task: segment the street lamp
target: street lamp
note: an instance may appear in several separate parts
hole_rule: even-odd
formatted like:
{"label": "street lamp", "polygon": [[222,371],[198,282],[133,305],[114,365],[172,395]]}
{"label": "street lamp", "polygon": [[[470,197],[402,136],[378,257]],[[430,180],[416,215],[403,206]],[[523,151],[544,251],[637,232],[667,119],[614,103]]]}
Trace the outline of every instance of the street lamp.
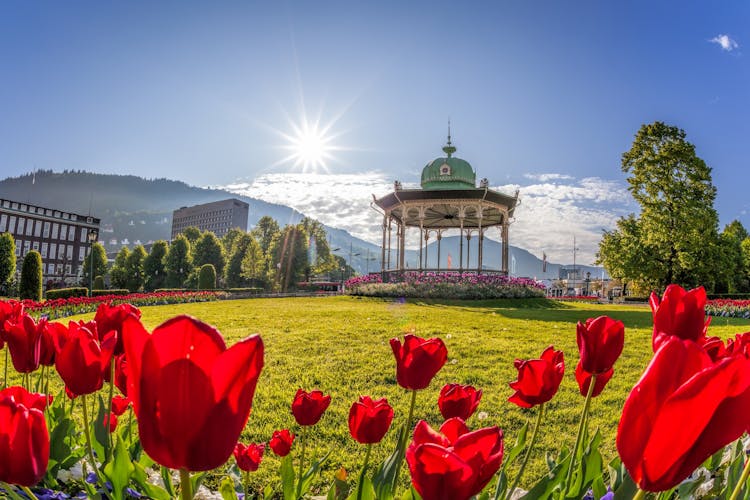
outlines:
{"label": "street lamp", "polygon": [[585,291],[586,289],[585,295],[587,296],[589,295],[590,279],[591,273],[589,272],[586,273],[586,277],[585,284],[586,284]]}
{"label": "street lamp", "polygon": [[94,249],[93,244],[97,241],[98,235],[98,231],[95,229],[90,229],[87,237],[89,242],[90,252],[90,267],[89,271],[90,275],[90,279],[89,296],[92,296],[93,292],[93,277],[94,273],[93,264],[93,253]]}

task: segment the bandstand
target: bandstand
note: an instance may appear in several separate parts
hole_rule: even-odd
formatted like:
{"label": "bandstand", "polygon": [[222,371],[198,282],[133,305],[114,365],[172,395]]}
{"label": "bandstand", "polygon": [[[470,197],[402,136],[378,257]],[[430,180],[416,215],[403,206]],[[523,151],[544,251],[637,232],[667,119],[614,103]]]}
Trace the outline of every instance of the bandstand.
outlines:
{"label": "bandstand", "polygon": [[[424,167],[421,177],[421,189],[403,189],[399,181],[394,181],[394,191],[380,198],[373,197],[374,208],[383,215],[382,236],[381,271],[384,275],[406,271],[405,247],[407,232],[416,230],[419,234],[419,271],[456,270],[460,272],[495,273],[508,274],[509,228],[518,199],[518,190],[512,196],[489,189],[488,179],[482,179],[477,188],[475,172],[469,163],[452,155],[456,152],[449,133],[447,143],[442,149],[446,156],[435,159]],[[501,269],[486,269],[483,265],[485,235],[492,230],[498,230],[502,242]],[[447,266],[441,270],[440,264],[441,240],[445,234],[457,232],[460,236],[458,265]],[[433,237],[436,242],[437,268],[427,269],[428,245]],[[473,240],[477,246],[476,267],[469,269],[469,256]],[[395,249],[395,262],[390,258]]]}

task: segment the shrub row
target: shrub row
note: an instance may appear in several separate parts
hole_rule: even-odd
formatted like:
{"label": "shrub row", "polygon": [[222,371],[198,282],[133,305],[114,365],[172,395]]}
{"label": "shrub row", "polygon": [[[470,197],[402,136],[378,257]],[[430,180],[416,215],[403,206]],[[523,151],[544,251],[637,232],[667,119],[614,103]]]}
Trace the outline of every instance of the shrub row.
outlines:
{"label": "shrub row", "polygon": [[47,290],[45,296],[47,300],[61,299],[65,299],[75,297],[85,297],[88,293],[88,289],[84,287],[72,287],[68,288],[64,288]]}

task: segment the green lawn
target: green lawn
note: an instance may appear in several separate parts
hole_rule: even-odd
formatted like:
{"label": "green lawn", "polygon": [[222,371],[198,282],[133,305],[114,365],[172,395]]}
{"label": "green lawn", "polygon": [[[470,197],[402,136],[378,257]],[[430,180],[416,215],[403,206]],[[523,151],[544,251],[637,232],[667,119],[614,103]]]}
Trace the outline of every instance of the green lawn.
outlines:
{"label": "green lawn", "polygon": [[[331,483],[333,472],[341,467],[356,475],[365,450],[350,438],[346,421],[350,404],[360,395],[387,397],[396,410],[394,426],[404,421],[409,395],[396,384],[394,359],[388,341],[409,331],[423,337],[441,336],[448,348],[449,360],[428,389],[418,394],[416,415],[438,426],[441,420],[436,403],[439,390],[447,382],[472,384],[485,392],[478,410],[489,414],[484,422],[473,416],[469,427],[498,425],[505,431],[506,441],[511,446],[521,425],[536,414],[506,402],[512,392],[507,384],[516,378],[513,359],[536,357],[551,343],[566,353],[566,375],[559,392],[548,406],[547,423],[542,431],[537,451],[523,482],[527,485],[544,471],[543,452],[573,445],[583,398],[579,395],[574,376],[577,354],[574,324],[589,317],[607,315],[623,321],[626,327],[625,349],[615,368],[615,375],[603,393],[592,403],[591,428],[600,428],[605,436],[605,460],[613,459],[617,424],[624,399],[651,357],[651,312],[647,306],[621,306],[550,302],[542,299],[475,302],[413,301],[402,303],[386,300],[340,296],[319,298],[254,299],[143,308],[143,323],[150,329],[178,313],[189,314],[218,327],[229,344],[252,333],[260,333],[266,346],[265,364],[243,440],[268,441],[274,428],[296,427],[288,406],[297,388],[320,389],[332,395],[331,407],[313,432],[315,453],[321,455],[329,449],[334,451],[318,484]],[[715,318],[709,334],[725,338],[746,330],[749,321]],[[257,484],[269,482],[276,474],[278,464],[268,449],[267,459],[253,476]],[[395,438],[391,431],[382,445],[372,450],[377,461],[392,451]]]}

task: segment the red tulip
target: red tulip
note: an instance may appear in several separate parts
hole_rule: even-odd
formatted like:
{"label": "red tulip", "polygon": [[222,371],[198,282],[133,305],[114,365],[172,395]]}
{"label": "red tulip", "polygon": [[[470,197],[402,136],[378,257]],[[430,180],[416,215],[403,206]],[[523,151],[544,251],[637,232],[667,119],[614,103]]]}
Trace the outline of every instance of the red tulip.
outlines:
{"label": "red tulip", "polygon": [[[582,367],[582,360],[577,363],[575,374],[576,380],[579,386],[580,395],[587,396],[590,384],[593,374],[585,371]],[[597,374],[595,384],[591,396],[596,397],[601,393],[608,382],[611,378],[614,372],[613,367],[608,371],[603,373]]]}
{"label": "red tulip", "polygon": [[[115,385],[123,395],[127,396],[127,361],[124,354],[114,356],[115,364]],[[110,382],[110,373],[111,367],[110,367],[104,371],[104,382]]]}
{"label": "red tulip", "polygon": [[0,301],[0,349],[4,346],[6,329],[5,331],[6,320],[15,324],[23,313],[24,307],[21,302],[14,300],[7,300],[5,301]]}
{"label": "red tulip", "polygon": [[115,356],[120,355],[124,352],[122,336],[122,324],[125,318],[133,313],[137,319],[141,317],[141,311],[136,307],[127,303],[116,305],[111,305],[107,303],[101,303],[97,309],[94,320],[96,322],[100,340],[110,331],[115,330],[118,334],[118,340],[115,349]]}
{"label": "red tulip", "polygon": [[654,353],[659,347],[669,336],[675,336],[687,340],[703,343],[711,318],[705,316],[705,306],[707,299],[705,290],[701,287],[688,291],[677,285],[669,285],[666,289],[660,302],[658,296],[653,292],[650,297],[650,304],[652,311],[654,325],[652,342]]}
{"label": "red tulip", "polygon": [[118,422],[118,416],[114,412],[111,414],[105,412],[103,416],[103,420],[102,425],[106,428],[108,428],[109,433],[113,433],[116,429]]}
{"label": "red tulip", "polygon": [[515,366],[518,371],[518,379],[508,384],[516,391],[509,399],[509,401],[523,408],[528,408],[545,403],[553,398],[557,392],[564,375],[564,352],[556,351],[553,346],[549,346],[542,353],[540,359],[523,360],[515,359]]}
{"label": "red tulip", "polygon": [[445,420],[456,417],[466,420],[475,412],[481,400],[482,395],[482,391],[475,389],[472,385],[447,384],[441,389],[438,401],[438,405],[440,412]]}
{"label": "red tulip", "polygon": [[403,346],[400,340],[395,338],[390,340],[390,344],[396,359],[397,367],[397,381],[400,386],[407,389],[418,390],[426,388],[430,383],[432,379],[447,361],[447,349],[441,338],[424,339],[407,333],[404,338]]}
{"label": "red tulip", "polygon": [[261,463],[265,447],[265,443],[257,444],[253,444],[245,445],[241,443],[237,443],[234,449],[233,454],[236,460],[238,468],[243,471],[256,471]]}
{"label": "red tulip", "polygon": [[129,398],[117,395],[112,398],[112,410],[113,414],[117,416],[121,416],[127,409],[131,402],[130,402]]}
{"label": "red tulip", "polygon": [[0,392],[0,481],[23,486],[33,486],[42,479],[47,469],[50,447],[49,436],[43,411],[47,403],[46,395],[30,393],[20,387],[10,387]]}
{"label": "red tulip", "polygon": [[70,322],[68,328],[57,328],[55,338],[57,350],[55,365],[58,373],[65,383],[70,392],[78,396],[95,392],[102,387],[104,370],[109,366],[116,340],[117,333],[113,331],[108,333],[100,344],[94,323]]}
{"label": "red tulip", "polygon": [[624,343],[624,327],[623,322],[604,316],[593,319],[587,319],[585,323],[577,322],[577,340],[582,368],[586,372],[599,375],[610,371],[622,352]]}
{"label": "red tulip", "polygon": [[5,337],[14,367],[20,373],[30,373],[39,368],[40,364],[41,336],[46,324],[46,320],[42,320],[38,325],[28,313],[24,313],[13,323],[7,319],[5,323]]}
{"label": "red tulip", "polygon": [[503,432],[497,427],[487,427],[470,433],[461,418],[453,418],[446,421],[441,427],[439,432],[434,431],[425,421],[419,421],[415,428],[412,442],[406,452],[406,459],[410,470],[413,486],[425,500],[465,500],[479,493],[487,485],[499,468],[503,457]]}
{"label": "red tulip", "polygon": [[279,457],[284,457],[289,454],[292,444],[296,436],[287,429],[274,431],[271,440],[269,441],[269,445],[272,451]]}
{"label": "red tulip", "polygon": [[302,389],[298,389],[293,401],[291,409],[296,421],[299,425],[306,426],[315,425],[320,419],[330,404],[331,399],[331,395],[325,395],[319,390],[315,390],[309,393]]}
{"label": "red tulip", "polygon": [[352,404],[349,414],[348,423],[351,436],[358,442],[364,444],[372,444],[380,442],[390,427],[394,414],[393,408],[389,404],[386,398],[374,401],[368,396],[360,396],[359,400]]}
{"label": "red tulip", "polygon": [[714,363],[698,343],[673,336],[664,340],[644,373],[627,398],[618,428],[617,447],[623,463],[640,488],[649,491],[668,490],[685,479],[710,456],[741,436],[747,428],[747,416],[750,411],[750,360],[742,355],[733,355]]}
{"label": "red tulip", "polygon": [[129,369],[128,390],[138,422],[139,433],[144,450],[154,461],[169,468],[202,471],[213,469],[224,463],[231,454],[249,415],[256,386],[263,364],[264,347],[260,336],[254,335],[227,349],[221,334],[213,327],[188,316],[178,316],[162,324],[149,334],[135,316],[130,315],[123,322],[124,345]]}

